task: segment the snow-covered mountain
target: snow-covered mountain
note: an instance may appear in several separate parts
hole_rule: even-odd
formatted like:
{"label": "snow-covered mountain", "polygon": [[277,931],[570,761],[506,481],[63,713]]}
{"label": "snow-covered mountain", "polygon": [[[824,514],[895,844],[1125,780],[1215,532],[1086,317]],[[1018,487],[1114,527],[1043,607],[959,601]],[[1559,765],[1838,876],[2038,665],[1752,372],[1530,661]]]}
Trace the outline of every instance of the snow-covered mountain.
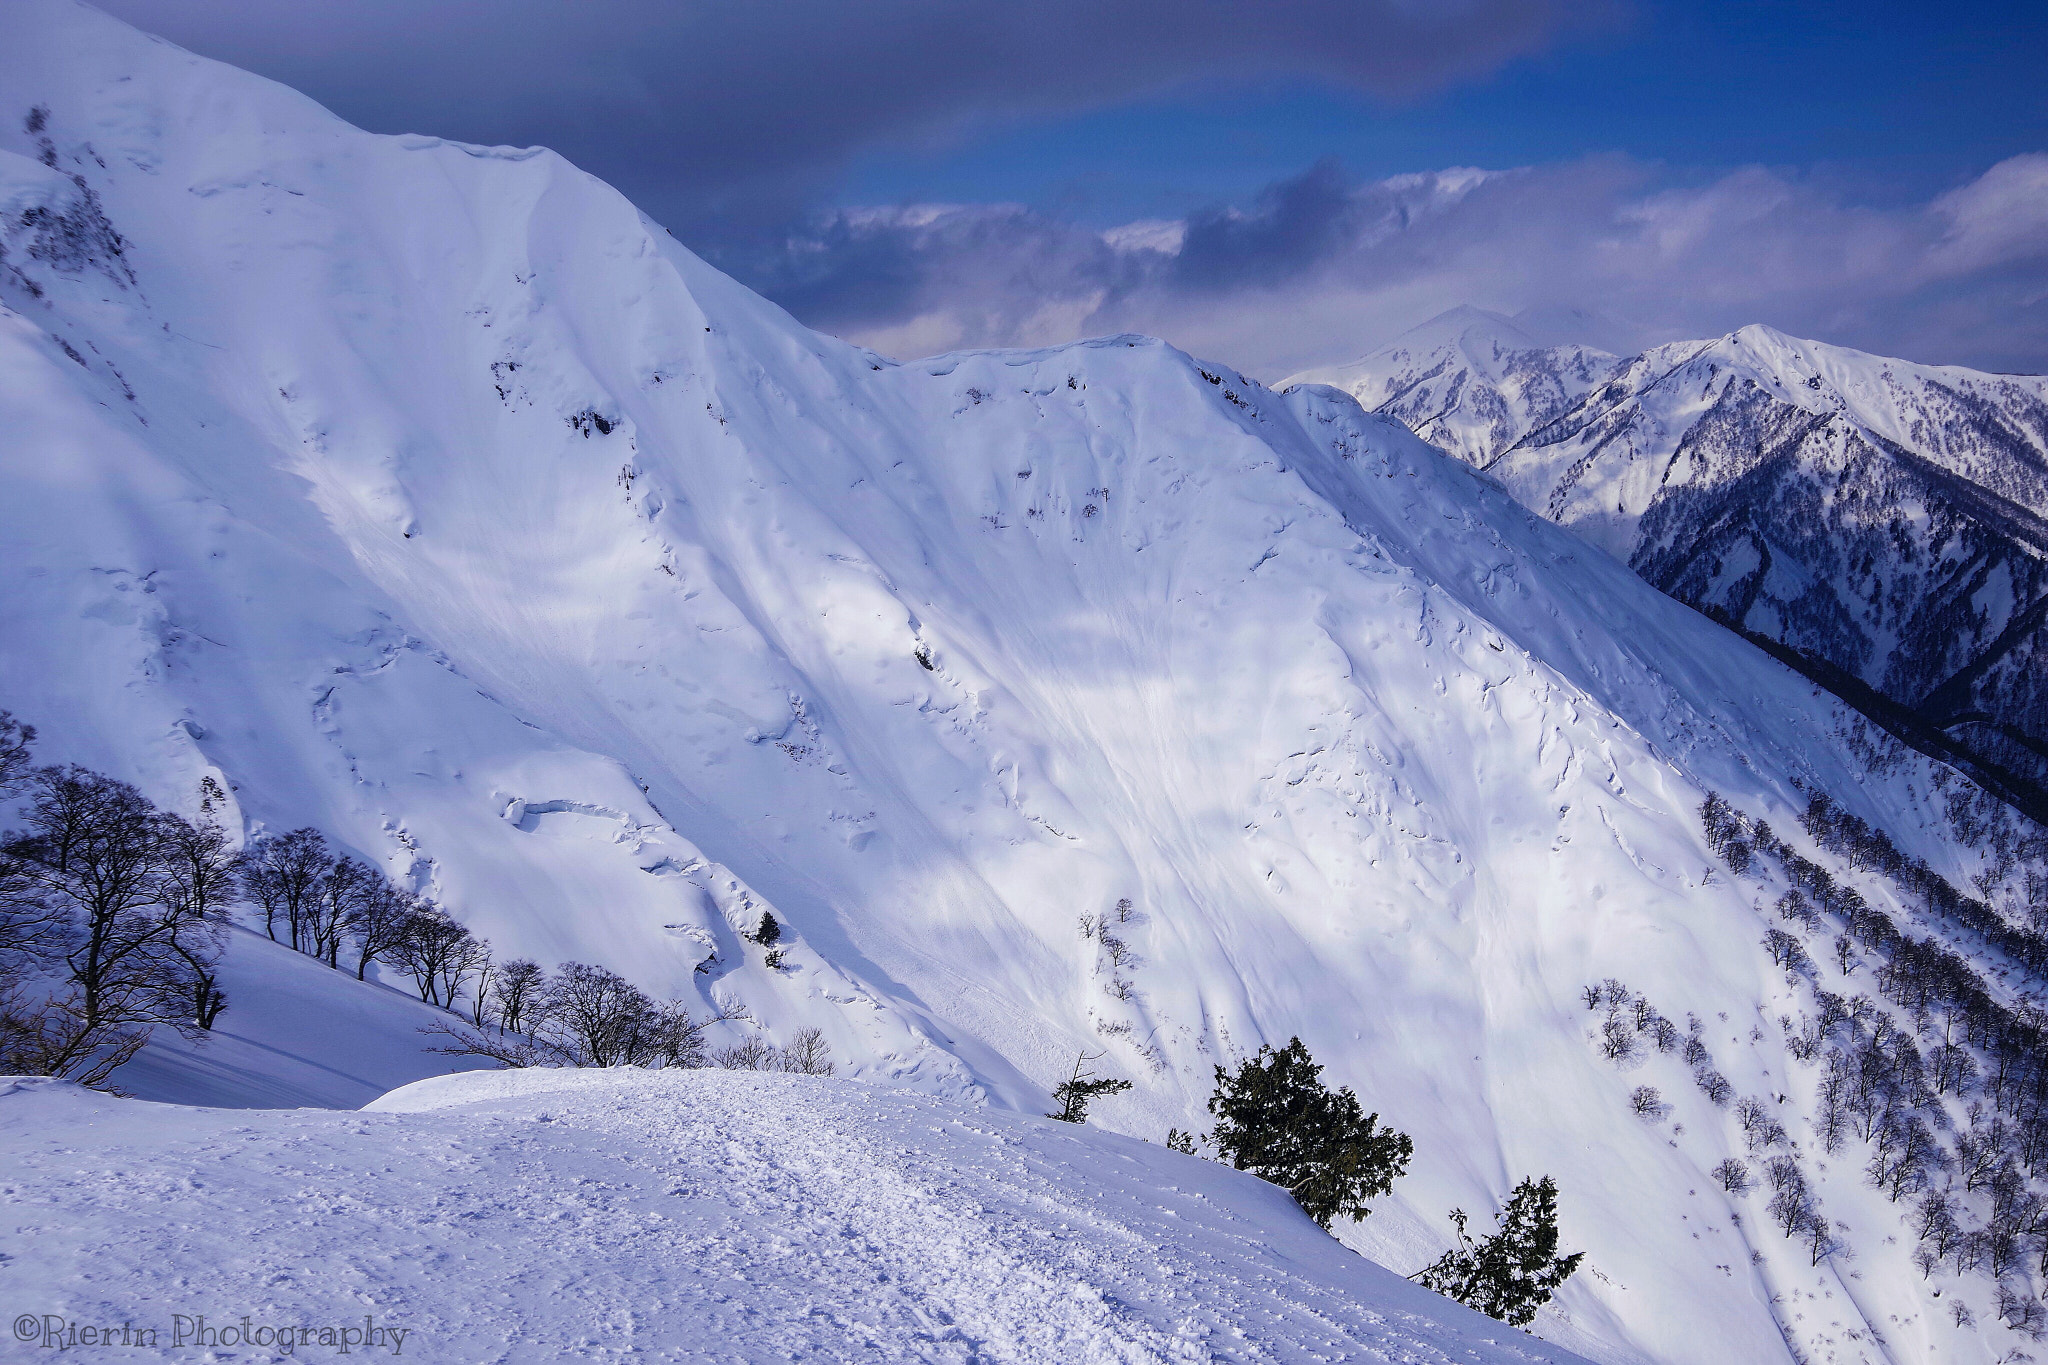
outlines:
{"label": "snow-covered mountain", "polygon": [[1477,465],[1563,414],[1621,363],[1613,354],[1582,344],[1548,345],[1509,317],[1467,306],[1446,311],[1350,364],[1308,371],[1285,380],[1282,387],[1314,383],[1340,388],[1369,410],[1395,418],[1433,445]]}
{"label": "snow-covered mountain", "polygon": [[1674,596],[1819,665],[1815,673],[1832,684],[1866,687],[1903,710],[1878,712],[1921,742],[1952,752],[2037,813],[2048,809],[2048,699],[2041,666],[2048,609],[2048,379],[1922,366],[1793,338],[1756,325],[1719,339],[1658,345],[1621,363],[1578,346],[1535,347],[1505,319],[1459,309],[1349,367],[1288,382],[1334,382],[1442,448],[1495,475],[1529,507],[1602,546]]}
{"label": "snow-covered mountain", "polygon": [[[1339,1249],[1276,1187],[1204,1160],[1111,1134],[854,1083],[786,1075],[621,1070],[516,1072],[425,1082],[386,1096],[361,1113],[199,1110],[112,1099],[60,1083],[0,1080],[0,1146],[16,1217],[6,1233],[10,1303],[36,1330],[12,1329],[18,1360],[66,1347],[111,1360],[159,1360],[219,1347],[219,1358],[282,1360],[339,1355],[426,1360],[874,1361],[1072,1363],[1396,1360],[1424,1365],[1584,1365],[1580,1358],[1492,1322]],[[71,1337],[71,1324],[115,1326],[106,1343]],[[311,1330],[278,1351],[279,1328]]]}
{"label": "snow-covered mountain", "polygon": [[[1815,1076],[1782,1029],[1860,961],[1790,979],[1762,940],[1776,893],[1717,869],[1697,814],[1709,789],[1788,833],[1816,790],[1999,904],[2030,872],[2029,827],[1764,654],[1519,506],[1493,482],[1328,388],[1280,394],[1138,336],[900,364],[815,334],[701,262],[614,192],[548,153],[362,134],[296,94],[149,39],[69,0],[11,0],[0,71],[0,702],[44,729],[43,756],[91,763],[187,806],[202,776],[223,780],[246,830],[313,825],[437,897],[508,953],[607,962],[660,994],[700,991],[743,1001],[775,1031],[824,1028],[844,1074],[1035,1113],[1084,1047],[1137,1084],[1091,1121],[1149,1139],[1202,1123],[1215,1065],[1295,1034],[1417,1147],[1413,1171],[1347,1240],[1400,1272],[1439,1254],[1454,1204],[1485,1218],[1521,1175],[1558,1177],[1566,1244],[1589,1258],[1536,1329],[1598,1361],[1989,1360],[2011,1345],[1984,1279],[1923,1278],[1900,1210],[1807,1136]],[[1746,1142],[1730,1109],[1696,1090],[1691,1057],[1603,1058],[1581,990],[1610,975],[1682,1020],[1731,1094],[1769,1097],[1859,1260],[1815,1256],[1707,1174]],[[780,970],[740,937],[769,908],[787,928]],[[1869,903],[1914,926],[1922,907],[1866,876]]]}

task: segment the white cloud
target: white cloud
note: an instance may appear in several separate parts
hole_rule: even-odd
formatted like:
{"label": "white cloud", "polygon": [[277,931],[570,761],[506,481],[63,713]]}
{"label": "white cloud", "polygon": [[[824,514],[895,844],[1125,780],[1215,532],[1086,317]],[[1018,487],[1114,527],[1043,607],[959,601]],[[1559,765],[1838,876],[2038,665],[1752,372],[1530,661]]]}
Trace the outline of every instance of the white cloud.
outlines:
{"label": "white cloud", "polygon": [[[1750,322],[1906,358],[2015,370],[2048,370],[2048,154],[2014,157],[1928,202],[1883,208],[1860,204],[1831,182],[1751,167],[1675,187],[1661,168],[1613,157],[1495,172],[1461,168],[1372,182],[1352,182],[1327,163],[1272,187],[1255,202],[1178,220],[1149,220],[1095,233],[1013,206],[950,206],[942,216],[840,217],[832,270],[811,273],[812,295],[791,301],[800,314],[888,351],[944,338],[947,345],[1042,344],[1058,336],[1141,329],[1268,377],[1351,357],[1411,324],[1462,302],[1509,312],[1587,309],[1632,323],[1644,341],[1721,333]],[[885,259],[894,290],[876,290],[863,262]]]}

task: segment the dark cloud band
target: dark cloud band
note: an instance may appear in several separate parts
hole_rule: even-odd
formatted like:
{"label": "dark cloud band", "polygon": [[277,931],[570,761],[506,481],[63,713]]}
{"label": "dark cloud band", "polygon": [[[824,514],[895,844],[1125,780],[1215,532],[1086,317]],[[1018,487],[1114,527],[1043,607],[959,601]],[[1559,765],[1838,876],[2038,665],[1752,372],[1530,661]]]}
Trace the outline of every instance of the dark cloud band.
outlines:
{"label": "dark cloud band", "polygon": [[1302,0],[1259,8],[1216,0],[1039,0],[1029,5],[933,0],[748,0],[747,4],[691,0],[312,0],[102,0],[117,15],[203,53],[281,79],[374,131],[418,131],[475,141],[547,144],[661,212],[695,195],[735,203],[828,171],[857,150],[884,140],[938,137],[975,120],[1097,107],[1193,82],[1241,83],[1280,74],[1308,76],[1379,94],[1406,95],[1491,69],[1587,18],[1588,6],[1553,0]]}

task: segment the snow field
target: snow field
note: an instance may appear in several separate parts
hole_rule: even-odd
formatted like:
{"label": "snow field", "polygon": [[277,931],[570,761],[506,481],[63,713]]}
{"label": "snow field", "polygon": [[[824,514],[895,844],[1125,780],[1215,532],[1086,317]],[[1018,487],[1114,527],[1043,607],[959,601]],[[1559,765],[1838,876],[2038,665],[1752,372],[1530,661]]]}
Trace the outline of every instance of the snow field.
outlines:
{"label": "snow field", "polygon": [[[1161,1362],[1232,1361],[1569,1362],[1578,1359],[1427,1293],[1340,1248],[1275,1188],[1212,1163],[1109,1134],[846,1081],[723,1072],[524,1072],[445,1078],[401,1088],[358,1113],[195,1110],[111,1099],[57,1083],[15,1081],[0,1097],[10,1308],[77,1321],[167,1323],[176,1312],[226,1323],[362,1321],[407,1331],[405,1359],[484,1361],[623,1358],[702,1361]],[[161,1359],[159,1352],[109,1350],[106,1358]]]}

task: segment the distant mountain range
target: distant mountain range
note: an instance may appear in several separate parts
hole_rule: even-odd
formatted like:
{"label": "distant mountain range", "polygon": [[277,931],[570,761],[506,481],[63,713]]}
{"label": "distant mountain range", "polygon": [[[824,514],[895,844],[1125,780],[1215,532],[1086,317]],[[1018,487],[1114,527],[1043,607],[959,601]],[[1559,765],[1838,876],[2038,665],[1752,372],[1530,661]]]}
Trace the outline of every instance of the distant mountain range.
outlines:
{"label": "distant mountain range", "polygon": [[1511,318],[1463,307],[1438,317],[1349,365],[1304,373],[1286,382],[1331,384],[1497,478],[1526,506],[1615,554],[1656,586],[1762,643],[1918,745],[1961,763],[2037,816],[2048,812],[2048,691],[2040,667],[2048,615],[2048,379],[1917,365],[1747,327],[1722,338],[1661,344],[1624,360],[1585,345],[1545,344]]}

